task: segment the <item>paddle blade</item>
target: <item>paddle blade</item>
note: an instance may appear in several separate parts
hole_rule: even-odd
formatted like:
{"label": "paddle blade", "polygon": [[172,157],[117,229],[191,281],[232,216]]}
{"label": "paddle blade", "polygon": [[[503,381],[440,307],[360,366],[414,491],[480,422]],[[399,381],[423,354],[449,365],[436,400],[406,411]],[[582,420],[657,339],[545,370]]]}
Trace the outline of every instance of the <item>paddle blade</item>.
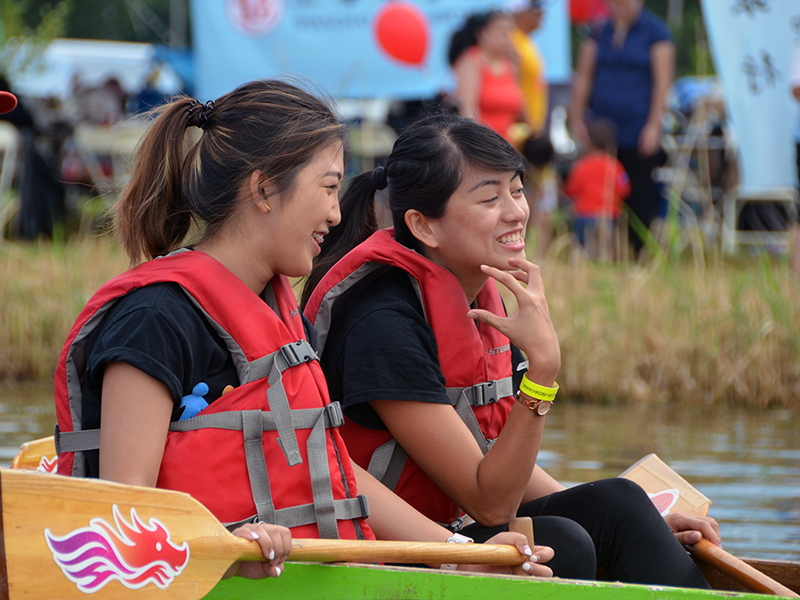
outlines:
{"label": "paddle blade", "polygon": [[76,597],[90,592],[96,599],[117,598],[199,599],[211,590],[228,568],[253,543],[233,537],[207,509],[189,496],[181,493],[31,472],[1,469],[0,474],[0,495],[2,499],[2,527],[4,552],[0,575],[8,587],[0,590],[0,596],[14,600],[24,597],[31,600]]}
{"label": "paddle blade", "polygon": [[21,445],[19,451],[13,460],[11,465],[11,469],[16,469],[33,470],[43,472],[52,473],[56,472],[58,458],[55,449],[54,436],[48,437],[26,442]]}
{"label": "paddle blade", "polygon": [[707,516],[711,501],[698,491],[654,454],[645,456],[619,476],[638,483],[648,494],[663,517],[672,512],[681,512],[698,516]]}

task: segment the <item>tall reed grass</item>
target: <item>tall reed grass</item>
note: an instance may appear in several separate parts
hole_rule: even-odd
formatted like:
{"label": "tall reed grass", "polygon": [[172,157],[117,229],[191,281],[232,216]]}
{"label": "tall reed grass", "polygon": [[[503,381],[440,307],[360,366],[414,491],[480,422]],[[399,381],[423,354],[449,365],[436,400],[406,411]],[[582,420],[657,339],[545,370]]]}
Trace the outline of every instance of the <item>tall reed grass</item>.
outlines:
{"label": "tall reed grass", "polygon": [[[561,397],[598,402],[676,402],[735,404],[756,407],[800,407],[800,284],[784,262],[764,255],[730,262],[717,259],[708,263],[655,259],[643,266],[628,263],[604,264],[547,259],[541,265],[551,312],[562,347]],[[107,235],[63,244],[25,244],[0,242],[0,379],[13,381],[51,378],[62,344],[76,316],[94,291],[105,281],[127,268],[127,258]]]}
{"label": "tall reed grass", "polygon": [[83,238],[65,243],[14,243],[0,240],[0,379],[9,381],[52,378],[59,353],[70,328],[83,306],[102,283],[125,270],[127,266],[127,258],[109,236]]}

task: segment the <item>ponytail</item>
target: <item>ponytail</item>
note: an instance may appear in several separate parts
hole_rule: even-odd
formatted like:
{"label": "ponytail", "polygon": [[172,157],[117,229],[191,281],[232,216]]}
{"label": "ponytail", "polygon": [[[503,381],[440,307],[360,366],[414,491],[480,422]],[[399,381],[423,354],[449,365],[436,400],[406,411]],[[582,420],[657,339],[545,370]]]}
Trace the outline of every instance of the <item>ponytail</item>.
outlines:
{"label": "ponytail", "polygon": [[[252,173],[258,170],[272,182],[272,193],[282,194],[292,189],[298,173],[320,150],[333,144],[347,146],[347,126],[337,118],[327,101],[286,81],[266,79],[246,83],[213,102],[203,104],[184,95],[156,111],[157,116],[137,153],[131,181],[117,204],[115,226],[117,235],[133,263],[163,255],[180,248],[194,221],[202,231],[203,240],[210,239],[241,212],[241,189]],[[190,126],[192,134],[200,132],[199,138],[191,144],[186,143],[186,131]]]}
{"label": "ponytail", "polygon": [[315,259],[313,268],[306,280],[300,303],[301,310],[304,309],[314,289],[325,274],[335,263],[352,249],[364,241],[378,229],[374,198],[376,190],[380,187],[374,174],[379,169],[383,172],[383,167],[379,167],[375,171],[362,173],[351,180],[340,202],[341,222],[330,230],[323,243],[321,252]]}
{"label": "ponytail", "polygon": [[191,213],[185,205],[182,194],[182,176],[184,137],[187,126],[187,110],[191,104],[191,98],[181,97],[168,105],[156,110],[157,117],[146,134],[137,152],[130,182],[115,206],[115,233],[133,264],[171,252],[177,248],[188,232],[191,222]]}

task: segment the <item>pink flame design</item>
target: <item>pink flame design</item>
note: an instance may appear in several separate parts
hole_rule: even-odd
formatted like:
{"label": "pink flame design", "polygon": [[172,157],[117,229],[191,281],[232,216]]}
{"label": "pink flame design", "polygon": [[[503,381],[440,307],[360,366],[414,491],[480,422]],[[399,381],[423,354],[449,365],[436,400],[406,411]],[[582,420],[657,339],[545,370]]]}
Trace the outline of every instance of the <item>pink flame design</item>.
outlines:
{"label": "pink flame design", "polygon": [[58,462],[58,456],[56,455],[50,459],[46,456],[42,456],[39,464],[36,471],[40,472],[51,473],[55,473],[57,468]]}
{"label": "pink flame design", "polygon": [[112,509],[116,530],[99,518],[92,518],[89,526],[75,530],[63,536],[56,536],[46,529],[45,534],[46,541],[56,563],[68,579],[76,584],[79,590],[85,593],[93,593],[115,579],[130,589],[138,589],[150,582],[163,590],[181,573],[188,563],[189,551],[187,541],[178,547],[171,542],[169,532],[158,520],[151,518],[147,526],[140,520],[134,508],[131,508],[131,522],[127,524],[121,516],[118,508],[115,504]]}

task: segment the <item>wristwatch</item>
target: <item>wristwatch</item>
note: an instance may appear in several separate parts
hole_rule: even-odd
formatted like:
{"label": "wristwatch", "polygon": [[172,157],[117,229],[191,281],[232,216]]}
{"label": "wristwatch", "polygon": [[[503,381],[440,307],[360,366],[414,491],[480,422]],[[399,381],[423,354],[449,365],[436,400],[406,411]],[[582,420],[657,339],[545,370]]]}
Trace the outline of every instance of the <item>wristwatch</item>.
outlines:
{"label": "wristwatch", "polygon": [[[458,533],[454,533],[448,538],[447,543],[458,543],[462,544],[467,543],[473,543],[473,539]],[[458,564],[448,564],[444,563],[440,565],[440,570],[456,571],[458,568]]]}
{"label": "wristwatch", "polygon": [[540,416],[546,415],[552,407],[554,401],[535,399],[528,396],[520,391],[518,391],[516,397],[517,401],[518,401]]}

